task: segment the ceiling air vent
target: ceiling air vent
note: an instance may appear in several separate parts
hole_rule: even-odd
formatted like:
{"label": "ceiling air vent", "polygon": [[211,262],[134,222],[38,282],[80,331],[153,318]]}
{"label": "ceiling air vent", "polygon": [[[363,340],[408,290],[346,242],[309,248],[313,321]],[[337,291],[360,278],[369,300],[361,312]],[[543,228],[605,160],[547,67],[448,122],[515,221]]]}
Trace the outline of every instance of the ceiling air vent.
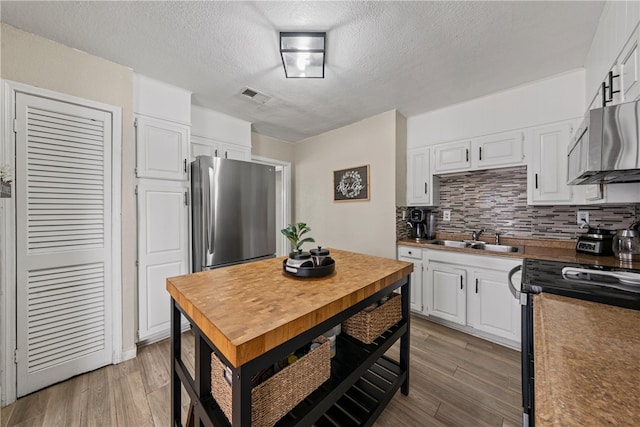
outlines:
{"label": "ceiling air vent", "polygon": [[264,104],[272,98],[265,94],[261,93],[254,89],[246,87],[241,90],[240,94],[259,104]]}

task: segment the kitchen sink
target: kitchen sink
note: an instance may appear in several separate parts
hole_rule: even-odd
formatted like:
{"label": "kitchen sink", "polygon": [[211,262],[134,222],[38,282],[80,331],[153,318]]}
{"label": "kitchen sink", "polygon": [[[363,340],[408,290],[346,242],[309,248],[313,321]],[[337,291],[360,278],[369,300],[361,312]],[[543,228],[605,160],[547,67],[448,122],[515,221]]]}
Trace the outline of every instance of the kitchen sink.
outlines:
{"label": "kitchen sink", "polygon": [[467,240],[463,241],[443,240],[438,239],[425,242],[425,243],[454,248],[467,248],[494,252],[509,253],[515,253],[520,252],[520,248],[516,246],[488,244],[484,242]]}
{"label": "kitchen sink", "polygon": [[433,240],[425,242],[428,244],[432,244],[449,247],[458,248],[465,248],[469,246],[467,242],[462,241],[442,240]]}
{"label": "kitchen sink", "polygon": [[519,252],[519,248],[517,246],[503,245],[488,244],[480,243],[469,246],[473,249],[483,250],[495,252],[510,253],[514,253]]}

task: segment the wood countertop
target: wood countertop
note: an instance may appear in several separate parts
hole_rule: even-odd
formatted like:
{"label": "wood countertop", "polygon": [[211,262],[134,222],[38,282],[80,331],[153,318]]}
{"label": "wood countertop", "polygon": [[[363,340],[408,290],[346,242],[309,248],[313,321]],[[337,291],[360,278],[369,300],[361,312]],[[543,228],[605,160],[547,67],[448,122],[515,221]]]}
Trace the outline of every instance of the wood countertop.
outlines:
{"label": "wood countertop", "polygon": [[[453,248],[430,244],[423,242],[418,243],[414,240],[408,239],[401,239],[397,241],[398,245],[412,246],[434,250],[441,250],[455,252],[471,253],[476,255],[495,256],[515,258],[524,258],[548,260],[589,265],[640,269],[640,261],[632,262],[623,262],[611,255],[607,256],[600,256],[575,252],[576,241],[501,237],[500,243],[519,247],[520,251],[516,253],[506,253],[486,251],[480,251],[476,249],[464,248]],[[435,238],[439,239],[456,240],[461,241],[465,239],[469,239],[469,235],[458,234],[438,233]],[[486,243],[493,243],[489,238]]]}
{"label": "wood countertop", "polygon": [[640,411],[640,311],[628,309],[550,294],[543,293],[534,296],[534,334],[535,364],[535,421],[537,425],[580,426],[631,425],[637,422]]}
{"label": "wood countertop", "polygon": [[237,367],[259,356],[396,282],[413,271],[413,264],[395,260],[332,249],[330,255],[336,262],[335,272],[324,278],[296,278],[282,272],[283,257],[226,267],[167,279],[167,290],[182,309],[197,325],[233,366]]}

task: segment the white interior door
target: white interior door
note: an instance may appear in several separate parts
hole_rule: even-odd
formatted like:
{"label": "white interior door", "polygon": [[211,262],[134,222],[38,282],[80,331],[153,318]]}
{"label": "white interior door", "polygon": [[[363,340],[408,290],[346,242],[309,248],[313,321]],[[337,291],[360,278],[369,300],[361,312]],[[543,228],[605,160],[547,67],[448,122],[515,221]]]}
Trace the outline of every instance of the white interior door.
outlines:
{"label": "white interior door", "polygon": [[108,364],[112,362],[111,297],[111,170],[112,116],[107,112],[41,97],[16,93],[16,263],[17,371],[17,395],[21,396],[67,378]]}

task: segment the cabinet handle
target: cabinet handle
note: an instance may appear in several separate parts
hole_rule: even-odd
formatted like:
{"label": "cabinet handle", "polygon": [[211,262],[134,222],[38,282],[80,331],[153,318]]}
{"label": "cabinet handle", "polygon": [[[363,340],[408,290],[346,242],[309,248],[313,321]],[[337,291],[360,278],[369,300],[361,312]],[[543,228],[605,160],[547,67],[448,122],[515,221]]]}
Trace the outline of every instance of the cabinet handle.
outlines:
{"label": "cabinet handle", "polygon": [[184,159],[184,173],[187,173],[187,159]]}
{"label": "cabinet handle", "polygon": [[482,147],[479,147],[479,160],[482,160]]}
{"label": "cabinet handle", "polygon": [[536,172],[535,177],[535,189],[538,189],[538,175]]}
{"label": "cabinet handle", "polygon": [[461,274],[460,279],[460,288],[462,291],[463,287],[463,277]]}
{"label": "cabinet handle", "polygon": [[608,103],[606,93],[606,82],[603,81],[601,84],[602,98],[602,107],[605,107],[607,104]]}
{"label": "cabinet handle", "polygon": [[475,292],[477,295],[478,291],[478,280],[476,277],[475,282]]}
{"label": "cabinet handle", "polygon": [[188,193],[186,190],[184,193],[184,202],[185,206],[188,206]]}
{"label": "cabinet handle", "polygon": [[214,153],[214,157],[218,157],[218,149],[215,149]]}
{"label": "cabinet handle", "polygon": [[228,157],[228,153],[229,152],[225,151],[225,159],[229,158]]}
{"label": "cabinet handle", "polygon": [[428,194],[428,184],[426,181],[424,184],[424,193],[425,195]]}
{"label": "cabinet handle", "polygon": [[464,150],[466,151],[466,162],[470,161],[469,160],[469,149]]}
{"label": "cabinet handle", "polygon": [[412,255],[412,252],[410,251],[407,252],[409,253],[407,254]]}
{"label": "cabinet handle", "polygon": [[619,78],[619,74],[615,75],[614,76],[612,71],[609,71],[608,77],[609,83],[609,102],[613,102],[613,95],[620,92],[620,90],[613,91],[613,79],[615,78]]}

